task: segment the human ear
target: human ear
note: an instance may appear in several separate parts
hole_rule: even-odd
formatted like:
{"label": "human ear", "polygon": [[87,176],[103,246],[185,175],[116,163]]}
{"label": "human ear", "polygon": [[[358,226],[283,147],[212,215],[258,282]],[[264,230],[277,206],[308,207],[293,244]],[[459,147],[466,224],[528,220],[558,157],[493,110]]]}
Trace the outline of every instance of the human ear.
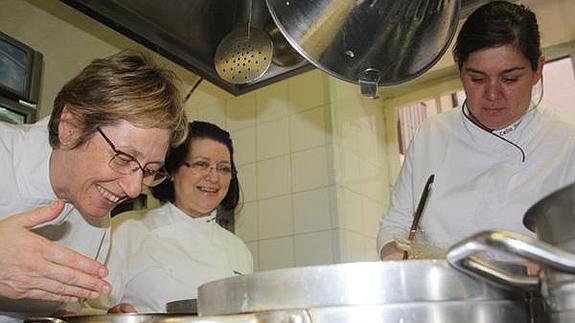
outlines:
{"label": "human ear", "polygon": [[535,72],[535,76],[533,80],[532,85],[538,84],[537,83],[542,77],[542,73],[543,67],[545,63],[545,58],[542,54],[538,59],[538,63],[537,68]]}
{"label": "human ear", "polygon": [[59,122],[58,127],[58,136],[60,144],[63,148],[75,146],[74,145],[78,137],[79,132],[78,123],[78,119],[76,115],[71,110],[67,104],[63,109],[61,113]]}
{"label": "human ear", "polygon": [[459,60],[456,55],[451,55],[453,56],[453,60],[458,72],[459,73],[460,73]]}

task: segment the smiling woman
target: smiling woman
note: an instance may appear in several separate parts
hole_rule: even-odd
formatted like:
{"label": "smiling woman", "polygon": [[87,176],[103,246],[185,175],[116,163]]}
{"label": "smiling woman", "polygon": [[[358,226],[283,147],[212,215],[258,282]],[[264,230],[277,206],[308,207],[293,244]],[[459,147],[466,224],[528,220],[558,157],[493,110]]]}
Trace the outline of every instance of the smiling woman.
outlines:
{"label": "smiling woman", "polygon": [[[112,167],[116,152],[110,149],[111,138],[115,140],[114,149],[122,148],[124,153],[130,154],[130,158],[139,159],[145,164],[156,164],[156,170],[162,165],[169,145],[181,142],[186,131],[181,94],[175,84],[176,78],[173,73],[156,68],[146,56],[132,52],[124,52],[105,60],[96,60],[75,78],[66,84],[56,98],[49,125],[50,133],[50,143],[55,149],[51,156],[51,171],[52,185],[59,198],[73,201],[83,215],[96,218],[104,216],[123,199],[138,196],[149,178],[144,170],[125,174]],[[102,139],[103,129],[112,137]]]}
{"label": "smiling woman", "polygon": [[113,245],[107,263],[110,271],[109,278],[113,286],[112,294],[91,302],[90,306],[115,312],[133,311],[158,313],[166,311],[166,304],[178,300],[196,298],[198,286],[206,282],[241,273],[251,273],[253,269],[251,253],[240,239],[220,226],[215,219],[218,208],[233,214],[239,200],[239,187],[234,159],[232,141],[228,132],[208,122],[194,121],[189,125],[189,134],[184,143],[169,151],[165,166],[170,178],[152,189],[153,195],[165,204],[161,207],[150,211],[142,216],[121,214],[113,219]]}
{"label": "smiling woman", "polygon": [[[110,234],[107,220],[112,209],[125,198],[139,196],[143,185],[150,184],[150,174],[161,167],[170,144],[177,145],[186,136],[187,122],[176,78],[171,72],[162,69],[140,52],[124,51],[109,57],[95,60],[65,85],[57,95],[51,117],[32,125],[19,126],[0,123],[0,168],[11,171],[3,173],[0,192],[0,260],[0,321],[21,320],[29,315],[42,316],[52,314],[62,302],[72,302],[110,292],[112,286],[104,279],[108,271],[102,263],[108,252]],[[114,161],[119,150],[142,167],[131,167],[129,172],[119,169]],[[29,299],[53,302],[29,301]]]}

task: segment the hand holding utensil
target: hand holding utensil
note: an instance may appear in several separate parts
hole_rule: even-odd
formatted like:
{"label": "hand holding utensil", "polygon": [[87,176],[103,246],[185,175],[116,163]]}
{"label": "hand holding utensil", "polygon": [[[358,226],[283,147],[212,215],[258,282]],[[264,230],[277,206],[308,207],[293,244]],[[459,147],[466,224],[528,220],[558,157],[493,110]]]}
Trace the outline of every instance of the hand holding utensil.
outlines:
{"label": "hand holding utensil", "polygon": [[[412,243],[415,237],[424,208],[428,198],[429,193],[431,189],[432,183],[433,185],[435,175],[431,174],[427,180],[420,198],[416,209],[413,215],[413,220],[410,227],[407,240]],[[403,260],[408,259],[408,252],[404,250],[403,256]]]}

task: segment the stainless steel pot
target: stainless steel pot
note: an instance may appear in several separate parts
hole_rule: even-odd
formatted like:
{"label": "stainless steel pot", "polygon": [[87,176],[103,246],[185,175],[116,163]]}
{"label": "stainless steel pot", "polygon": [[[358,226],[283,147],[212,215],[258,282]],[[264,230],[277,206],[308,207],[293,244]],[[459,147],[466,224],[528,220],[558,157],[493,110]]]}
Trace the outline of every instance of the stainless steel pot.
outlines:
{"label": "stainless steel pot", "polygon": [[[531,207],[524,216],[524,224],[537,234],[538,240],[517,233],[501,231],[490,231],[479,233],[452,246],[447,254],[448,261],[457,268],[474,276],[483,278],[502,286],[513,287],[525,290],[540,290],[545,300],[552,321],[558,323],[575,322],[575,184],[572,184],[549,195]],[[538,277],[511,274],[494,264],[486,261],[477,255],[485,251],[503,251],[541,264],[542,269]]]}
{"label": "stainless steel pot", "polygon": [[74,323],[129,323],[152,322],[186,322],[188,318],[194,318],[190,316],[180,315],[156,314],[109,314],[107,315],[95,315],[77,316],[55,317],[46,317],[30,318],[24,321],[27,323],[67,323],[65,322]]}
{"label": "stainless steel pot", "polygon": [[181,300],[166,303],[166,312],[176,314],[184,314],[197,315],[197,299],[185,299]]}
{"label": "stainless steel pot", "polygon": [[50,317],[32,318],[25,320],[26,323],[150,323],[154,322],[159,323],[257,323],[280,323],[287,322],[312,323],[306,311],[279,311],[232,315],[204,317],[189,315],[161,314],[114,314],[102,315],[80,316],[71,316],[59,318]]}
{"label": "stainless steel pot", "polygon": [[416,323],[463,322],[467,323],[506,322],[528,322],[528,316],[524,300],[524,294],[498,288],[481,280],[469,277],[450,267],[445,260],[413,260],[400,262],[370,262],[291,268],[261,272],[209,282],[198,288],[198,311],[200,316],[297,310],[304,310],[312,322],[411,322]]}

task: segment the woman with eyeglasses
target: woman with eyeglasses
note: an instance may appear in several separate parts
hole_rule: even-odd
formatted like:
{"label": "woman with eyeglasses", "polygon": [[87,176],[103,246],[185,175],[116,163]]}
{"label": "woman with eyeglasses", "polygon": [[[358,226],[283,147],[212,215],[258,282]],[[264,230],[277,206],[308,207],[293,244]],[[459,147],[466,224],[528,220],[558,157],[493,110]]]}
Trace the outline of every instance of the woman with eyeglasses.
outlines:
{"label": "woman with eyeglasses", "polygon": [[126,199],[138,196],[144,187],[158,182],[166,153],[171,145],[177,145],[185,138],[187,121],[176,77],[172,72],[160,68],[151,60],[140,52],[126,50],[106,58],[94,60],[63,87],[56,97],[51,116],[31,125],[13,125],[0,122],[0,167],[2,174],[0,185],[0,322],[22,320],[29,316],[49,315],[63,303],[96,297],[101,293],[109,293],[113,287],[105,280],[108,271],[104,263],[110,242],[109,214],[114,207]]}
{"label": "woman with eyeglasses", "polygon": [[253,271],[252,256],[245,244],[236,235],[221,227],[216,221],[216,214],[219,209],[233,213],[239,201],[239,185],[233,157],[233,146],[229,133],[208,122],[195,121],[189,124],[188,136],[184,143],[168,152],[165,167],[170,179],[151,189],[154,196],[164,203],[161,207],[149,211],[143,215],[133,214],[120,214],[113,218],[113,243],[107,263],[110,272],[109,279],[114,288],[109,297],[103,297],[89,305],[93,307],[118,312],[160,313],[166,311],[166,303],[174,301],[197,298],[197,287],[209,281],[239,274],[247,274]]}

